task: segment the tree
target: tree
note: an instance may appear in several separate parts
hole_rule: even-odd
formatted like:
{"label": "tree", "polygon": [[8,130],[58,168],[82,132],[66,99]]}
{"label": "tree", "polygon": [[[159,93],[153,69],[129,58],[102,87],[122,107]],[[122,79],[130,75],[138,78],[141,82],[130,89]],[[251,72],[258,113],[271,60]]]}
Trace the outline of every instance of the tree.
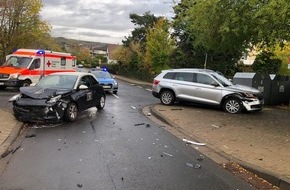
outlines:
{"label": "tree", "polygon": [[124,65],[128,65],[129,63],[129,61],[132,55],[132,53],[129,48],[124,46],[121,46],[117,48],[113,53],[113,58],[116,60],[118,60],[118,62],[121,66]]}
{"label": "tree", "polygon": [[274,55],[275,54],[269,51],[262,51],[261,53],[257,55],[255,60],[252,66],[253,67],[253,71],[261,73],[270,74],[277,74],[282,63],[282,60],[281,60]]}
{"label": "tree", "polygon": [[88,67],[88,68],[92,67],[92,59],[90,55],[90,51],[88,49],[84,48],[78,44],[77,43],[73,43],[68,51],[73,55],[77,56],[77,60],[78,64],[82,64],[85,66],[83,67]]}
{"label": "tree", "polygon": [[40,19],[39,13],[42,7],[42,3],[41,0],[0,0],[0,59],[2,63],[6,55],[10,53],[14,50],[20,48],[38,48],[45,49],[58,48],[55,43],[50,36],[50,25]]}
{"label": "tree", "polygon": [[142,15],[141,16],[137,14],[133,13],[130,13],[129,18],[130,16],[131,22],[137,27],[130,33],[132,34],[128,37],[124,37],[127,39],[122,41],[125,46],[128,47],[130,46],[131,42],[136,42],[140,43],[142,47],[142,51],[145,51],[146,36],[146,32],[151,26],[152,28],[154,24],[158,19],[159,17],[154,16],[154,14],[152,14],[148,11],[149,12],[146,12]]}
{"label": "tree", "polygon": [[169,27],[168,21],[163,18],[160,18],[154,25],[154,26],[147,31],[146,40],[147,38],[146,45],[146,51],[144,60],[145,64],[145,68],[152,71],[155,74],[161,72],[161,70],[169,68],[169,65],[170,57],[174,47],[173,40],[170,38]]}
{"label": "tree", "polygon": [[250,49],[254,46],[270,46],[274,44],[289,41],[289,29],[290,21],[288,11],[290,6],[287,0],[278,1],[274,0],[265,0],[267,1],[253,0],[238,1],[236,0],[198,0],[194,1],[188,0],[183,0],[173,8],[177,16],[174,19],[174,27],[175,31],[174,35],[179,38],[178,45],[179,54],[184,58],[189,58],[188,64],[192,61],[192,57],[203,57],[208,56],[208,65],[216,68],[221,67],[225,73],[229,72],[240,58],[244,49]]}
{"label": "tree", "polygon": [[290,69],[288,69],[288,65],[290,62],[290,42],[286,42],[282,49],[279,45],[276,45],[276,46],[273,50],[274,53],[277,57],[278,58],[282,60],[282,62],[281,66],[279,70],[279,74],[286,75],[290,75]]}

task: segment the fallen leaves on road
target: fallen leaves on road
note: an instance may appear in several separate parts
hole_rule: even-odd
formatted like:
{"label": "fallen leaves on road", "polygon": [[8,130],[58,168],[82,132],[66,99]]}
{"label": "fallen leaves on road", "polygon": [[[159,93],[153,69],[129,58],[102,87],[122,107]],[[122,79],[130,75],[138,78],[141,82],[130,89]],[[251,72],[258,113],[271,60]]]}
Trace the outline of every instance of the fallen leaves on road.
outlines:
{"label": "fallen leaves on road", "polygon": [[238,164],[234,162],[228,162],[230,163],[223,164],[223,167],[234,174],[235,175],[243,179],[258,189],[265,190],[279,190],[279,188],[273,185],[267,181],[248,171],[242,167]]}

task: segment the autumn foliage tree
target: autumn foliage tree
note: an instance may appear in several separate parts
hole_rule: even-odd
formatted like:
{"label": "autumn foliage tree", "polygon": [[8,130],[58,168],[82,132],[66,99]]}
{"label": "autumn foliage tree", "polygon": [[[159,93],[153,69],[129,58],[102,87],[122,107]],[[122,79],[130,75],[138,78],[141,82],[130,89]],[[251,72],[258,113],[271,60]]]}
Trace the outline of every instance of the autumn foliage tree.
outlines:
{"label": "autumn foliage tree", "polygon": [[170,57],[174,47],[174,42],[170,37],[169,28],[169,24],[166,19],[162,18],[159,18],[157,22],[155,23],[153,27],[149,28],[147,31],[146,52],[144,56],[144,58],[145,68],[150,70],[153,74],[156,74],[160,72],[164,69],[168,69],[169,67]]}
{"label": "autumn foliage tree", "polygon": [[50,36],[50,30],[51,28],[49,24],[41,20],[39,13],[43,5],[41,0],[0,0],[0,61],[3,62],[6,55],[10,53],[14,50],[20,48],[33,48],[50,49],[54,48],[57,49],[58,47],[54,41]]}

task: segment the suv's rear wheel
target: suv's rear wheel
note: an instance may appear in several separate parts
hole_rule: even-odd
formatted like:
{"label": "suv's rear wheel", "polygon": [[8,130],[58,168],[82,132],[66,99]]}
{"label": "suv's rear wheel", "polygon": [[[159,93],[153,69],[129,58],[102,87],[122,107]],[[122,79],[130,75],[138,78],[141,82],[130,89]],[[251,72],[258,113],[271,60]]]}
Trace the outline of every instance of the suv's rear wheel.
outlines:
{"label": "suv's rear wheel", "polygon": [[161,92],[160,96],[160,100],[162,104],[167,105],[172,105],[175,101],[175,96],[173,92],[168,90],[165,90]]}
{"label": "suv's rear wheel", "polygon": [[242,111],[242,105],[240,100],[236,98],[229,98],[226,100],[225,101],[223,105],[223,107],[226,112],[234,114],[239,113]]}

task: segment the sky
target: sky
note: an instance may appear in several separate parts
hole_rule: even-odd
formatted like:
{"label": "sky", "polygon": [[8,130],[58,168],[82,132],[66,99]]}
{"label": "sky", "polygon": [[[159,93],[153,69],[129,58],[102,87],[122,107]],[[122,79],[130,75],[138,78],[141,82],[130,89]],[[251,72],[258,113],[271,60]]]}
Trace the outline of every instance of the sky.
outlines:
{"label": "sky", "polygon": [[173,16],[173,9],[172,11],[173,1],[171,0],[42,0],[43,6],[41,13],[40,13],[43,20],[49,23],[52,27],[51,35],[54,37],[64,37],[70,39],[74,39],[95,42],[122,44],[122,40],[129,36],[135,27],[129,17],[129,13],[135,13],[141,15],[148,11],[156,16],[165,16],[169,18]]}

